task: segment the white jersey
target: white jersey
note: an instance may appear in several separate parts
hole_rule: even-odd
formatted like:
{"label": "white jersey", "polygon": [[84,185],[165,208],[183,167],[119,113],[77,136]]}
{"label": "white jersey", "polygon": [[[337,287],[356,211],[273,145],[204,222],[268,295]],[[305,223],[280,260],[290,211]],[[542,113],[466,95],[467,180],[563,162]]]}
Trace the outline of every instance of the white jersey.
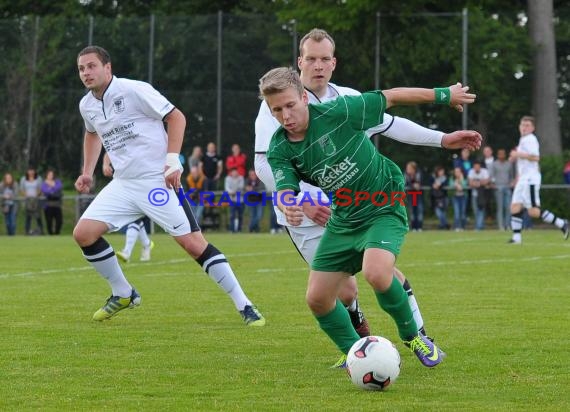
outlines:
{"label": "white jersey", "polygon": [[79,105],[80,112],[84,120],[86,130],[99,136],[114,168],[114,178],[123,179],[139,179],[153,177],[163,177],[167,151],[167,144],[168,138],[164,127],[163,120],[175,107],[163,96],[147,82],[113,77],[101,100],[95,98],[92,92],[83,97]]}
{"label": "white jersey", "polygon": [[[517,158],[517,168],[518,182],[528,184],[539,185],[541,182],[541,175],[538,161],[532,161],[525,159]],[[539,156],[539,143],[537,138],[533,133],[520,137],[517,151],[524,152],[535,156]]]}

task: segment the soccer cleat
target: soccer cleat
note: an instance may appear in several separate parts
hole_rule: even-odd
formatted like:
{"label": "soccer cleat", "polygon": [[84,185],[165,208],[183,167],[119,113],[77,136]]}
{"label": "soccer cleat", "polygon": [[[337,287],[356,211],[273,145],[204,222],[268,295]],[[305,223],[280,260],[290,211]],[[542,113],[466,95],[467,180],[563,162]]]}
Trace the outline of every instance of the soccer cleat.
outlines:
{"label": "soccer cleat", "polygon": [[115,252],[118,258],[122,261],[126,263],[129,263],[130,259],[130,255],[128,254],[124,251],[119,251]]}
{"label": "soccer cleat", "polygon": [[266,321],[259,311],[252,305],[246,305],[243,310],[240,311],[243,320],[247,326],[264,326]]}
{"label": "soccer cleat", "polygon": [[566,219],[565,218],[563,227],[561,229],[563,236],[565,240],[568,240],[570,234],[569,221]]}
{"label": "soccer cleat", "polygon": [[114,316],[120,311],[127,308],[133,308],[140,305],[142,298],[135,289],[132,289],[131,297],[124,298],[117,296],[112,296],[108,298],[104,306],[94,313],[93,320],[100,321],[107,320]]}
{"label": "soccer cleat", "polygon": [[352,324],[354,328],[360,337],[365,337],[370,336],[370,328],[368,323],[365,317],[363,312],[361,310],[357,300],[356,301],[356,310],[349,310],[347,308],[350,318]]}
{"label": "soccer cleat", "polygon": [[432,342],[425,336],[421,334],[419,334],[409,341],[405,341],[403,342],[407,347],[411,349],[418,358],[423,365],[427,367],[434,367],[440,363],[443,359],[446,354],[442,351]]}
{"label": "soccer cleat", "polygon": [[340,369],[346,369],[347,365],[346,360],[347,360],[347,356],[344,354],[343,353],[336,363],[331,366],[330,368],[333,369],[339,368]]}
{"label": "soccer cleat", "polygon": [[361,338],[364,337],[370,336],[370,328],[367,320],[362,316],[362,320],[359,325],[355,327],[355,329],[358,334]]}
{"label": "soccer cleat", "polygon": [[151,257],[151,251],[154,247],[154,243],[155,242],[151,241],[148,247],[143,247],[141,251],[140,261],[150,261]]}
{"label": "soccer cleat", "polygon": [[507,244],[515,244],[519,245],[522,244],[522,241],[516,241],[512,239],[509,239],[507,242]]}

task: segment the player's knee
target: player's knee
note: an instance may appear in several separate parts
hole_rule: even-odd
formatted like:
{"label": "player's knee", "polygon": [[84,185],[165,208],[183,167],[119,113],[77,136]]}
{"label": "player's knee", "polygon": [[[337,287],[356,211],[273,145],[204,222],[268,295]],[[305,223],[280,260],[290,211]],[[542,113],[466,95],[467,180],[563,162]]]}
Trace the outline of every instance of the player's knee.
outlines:
{"label": "player's knee", "polygon": [[352,276],[346,280],[341,288],[340,292],[338,297],[342,303],[346,306],[351,304],[357,298],[358,290],[354,276]]}

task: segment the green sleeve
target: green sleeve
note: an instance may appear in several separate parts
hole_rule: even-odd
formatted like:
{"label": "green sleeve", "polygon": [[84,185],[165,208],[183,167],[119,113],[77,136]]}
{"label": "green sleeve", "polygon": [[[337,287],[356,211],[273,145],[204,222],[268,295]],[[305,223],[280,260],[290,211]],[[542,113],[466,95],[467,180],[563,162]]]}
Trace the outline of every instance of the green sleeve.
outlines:
{"label": "green sleeve", "polygon": [[301,179],[300,178],[297,170],[292,162],[292,156],[286,152],[286,143],[274,144],[275,136],[274,136],[267,153],[267,159],[272,171],[275,181],[277,191],[284,190],[292,190],[298,192],[300,189],[299,183]]}
{"label": "green sleeve", "polygon": [[356,130],[366,130],[379,124],[383,123],[383,118],[386,107],[386,101],[385,97],[381,91],[364,92],[363,94],[356,96],[345,96],[348,118],[352,128]]}

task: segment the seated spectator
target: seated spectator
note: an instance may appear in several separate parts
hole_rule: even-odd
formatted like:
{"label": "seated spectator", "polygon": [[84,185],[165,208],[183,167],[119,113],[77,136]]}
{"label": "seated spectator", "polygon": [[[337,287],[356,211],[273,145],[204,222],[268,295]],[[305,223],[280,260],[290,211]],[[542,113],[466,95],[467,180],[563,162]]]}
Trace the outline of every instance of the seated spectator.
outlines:
{"label": "seated spectator", "polygon": [[188,189],[194,189],[194,191],[190,194],[190,198],[194,204],[190,203],[190,207],[195,218],[199,225],[201,222],[204,209],[204,204],[200,200],[200,193],[204,190],[204,186],[205,178],[200,172],[199,168],[196,166],[192,166],[186,180],[187,181]]}

